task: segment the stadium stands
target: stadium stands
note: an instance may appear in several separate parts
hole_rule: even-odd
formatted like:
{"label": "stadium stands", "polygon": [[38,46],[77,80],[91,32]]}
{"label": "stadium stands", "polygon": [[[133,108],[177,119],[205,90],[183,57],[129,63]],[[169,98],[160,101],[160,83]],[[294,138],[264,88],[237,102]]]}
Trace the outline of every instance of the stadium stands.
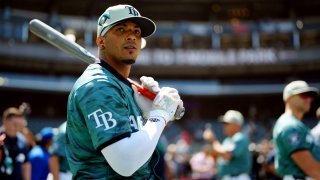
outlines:
{"label": "stadium stands", "polygon": [[[320,15],[318,11],[320,4],[317,0],[293,2],[285,1],[249,1],[227,0],[217,1],[203,0],[180,1],[174,2],[154,0],[149,2],[143,1],[135,1],[133,5],[144,11],[141,13],[155,20],[157,24],[157,31],[154,36],[146,39],[147,45],[132,72],[134,80],[143,75],[149,75],[159,79],[161,85],[168,85],[176,87],[182,94],[185,101],[187,112],[184,120],[189,122],[214,120],[229,108],[239,109],[249,119],[267,128],[271,126],[272,122],[283,110],[281,95],[284,84],[293,79],[303,79],[320,88]],[[27,0],[22,2],[10,1],[3,1],[0,7],[0,92],[1,103],[0,109],[4,109],[10,105],[17,105],[24,101],[28,101],[33,108],[32,116],[35,122],[45,118],[53,118],[58,125],[65,118],[66,112],[65,106],[68,93],[74,81],[87,65],[63,53],[32,34],[28,30],[28,22],[35,17],[42,20],[63,33],[73,31],[77,42],[95,54],[96,18],[106,7],[119,1],[109,1],[107,5],[97,0],[93,1],[79,0],[76,4],[69,0],[65,0],[63,5],[57,1],[41,1]],[[312,120],[314,108],[306,117]],[[314,107],[320,106],[320,101],[316,99]],[[250,112],[251,108],[256,108],[256,113]],[[183,126],[183,122],[178,122]]]}

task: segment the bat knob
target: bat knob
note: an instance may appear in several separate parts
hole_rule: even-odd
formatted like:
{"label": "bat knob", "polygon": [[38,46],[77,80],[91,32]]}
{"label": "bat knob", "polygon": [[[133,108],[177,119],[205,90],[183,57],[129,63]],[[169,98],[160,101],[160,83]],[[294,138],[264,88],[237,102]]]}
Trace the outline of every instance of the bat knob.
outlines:
{"label": "bat knob", "polygon": [[182,118],[184,116],[185,112],[185,108],[183,107],[178,107],[178,108],[174,116],[176,120],[178,120]]}

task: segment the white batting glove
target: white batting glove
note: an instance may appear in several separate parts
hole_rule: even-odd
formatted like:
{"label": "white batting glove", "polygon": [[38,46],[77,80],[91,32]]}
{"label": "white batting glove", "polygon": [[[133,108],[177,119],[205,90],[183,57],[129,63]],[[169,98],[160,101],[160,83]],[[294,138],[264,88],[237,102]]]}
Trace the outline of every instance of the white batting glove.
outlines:
{"label": "white batting glove", "polygon": [[141,83],[142,83],[142,87],[147,89],[154,93],[155,94],[159,94],[157,93],[161,90],[160,89],[158,82],[156,81],[151,77],[142,76],[140,79]]}
{"label": "white batting glove", "polygon": [[[152,102],[154,102],[148,98],[144,96],[139,92],[138,92],[137,88],[133,85],[132,88],[134,91],[134,98],[138,105],[141,110],[142,110],[144,119],[148,119],[149,118],[149,114],[152,106]],[[155,94],[157,94],[160,90],[158,82],[156,81],[151,77],[142,76],[140,79],[142,83],[142,87],[146,89],[147,89]]]}
{"label": "white batting glove", "polygon": [[[141,83],[142,81],[142,86],[147,89],[148,89],[155,94],[159,94],[157,93],[161,90],[160,89],[158,82],[156,81],[151,77],[142,76],[140,79]],[[180,101],[178,108],[175,114],[175,119],[179,120],[180,119],[183,117],[185,110],[185,108],[183,106],[183,101]],[[151,106],[148,105],[151,105],[147,103],[147,107],[150,109],[145,109],[149,111],[151,110]]]}
{"label": "white batting glove", "polygon": [[157,95],[154,100],[151,108],[149,120],[160,119],[164,119],[166,125],[169,121],[171,121],[175,119],[175,114],[177,110],[178,105],[181,104],[182,100],[181,100],[177,90],[173,88],[165,87],[163,87]]}

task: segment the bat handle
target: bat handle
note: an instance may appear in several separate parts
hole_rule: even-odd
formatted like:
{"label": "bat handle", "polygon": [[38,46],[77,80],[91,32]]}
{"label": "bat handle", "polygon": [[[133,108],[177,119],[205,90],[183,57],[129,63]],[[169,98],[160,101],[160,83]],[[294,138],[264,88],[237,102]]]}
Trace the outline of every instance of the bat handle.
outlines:
{"label": "bat handle", "polygon": [[132,84],[133,85],[137,88],[138,92],[139,92],[144,96],[148,98],[153,101],[155,98],[156,96],[157,95],[147,89],[144,88],[140,85],[134,81],[133,80],[129,80]]}
{"label": "bat handle", "polygon": [[[139,92],[144,96],[148,98],[153,101],[155,98],[156,96],[157,95],[147,89],[143,88],[141,85],[134,81],[129,79],[129,80],[132,84],[133,85],[137,88],[138,92]],[[174,116],[176,120],[177,119],[178,120],[182,118],[185,112],[185,108],[183,107],[178,106],[177,109],[177,110]]]}

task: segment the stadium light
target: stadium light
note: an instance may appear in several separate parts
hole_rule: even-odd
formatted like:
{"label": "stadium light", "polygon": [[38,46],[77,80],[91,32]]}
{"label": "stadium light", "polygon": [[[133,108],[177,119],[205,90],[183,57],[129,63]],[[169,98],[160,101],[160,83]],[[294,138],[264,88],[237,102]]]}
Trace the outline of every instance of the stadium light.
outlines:
{"label": "stadium light", "polygon": [[298,29],[302,29],[304,25],[302,21],[301,20],[297,20],[296,23],[296,25]]}
{"label": "stadium light", "polygon": [[76,37],[75,32],[73,29],[67,29],[64,34],[67,38],[68,39],[74,42],[76,41]]}

